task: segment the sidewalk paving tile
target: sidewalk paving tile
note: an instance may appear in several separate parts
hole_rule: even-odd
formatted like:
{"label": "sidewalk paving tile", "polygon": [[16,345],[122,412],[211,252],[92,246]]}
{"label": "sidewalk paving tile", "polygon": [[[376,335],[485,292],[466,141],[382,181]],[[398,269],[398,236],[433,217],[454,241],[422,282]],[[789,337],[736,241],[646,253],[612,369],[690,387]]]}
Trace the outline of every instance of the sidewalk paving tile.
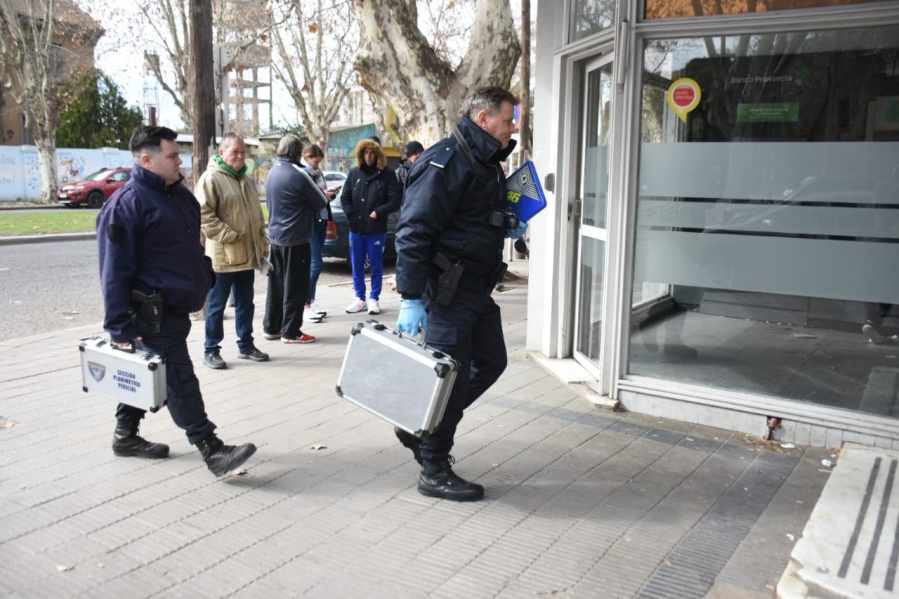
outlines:
{"label": "sidewalk paving tile", "polygon": [[[242,474],[216,479],[163,410],[144,419],[142,435],[171,445],[171,458],[160,460],[117,459],[111,452],[114,405],[110,400],[82,392],[77,341],[101,330],[95,325],[0,343],[0,421],[13,423],[0,431],[0,595],[15,597],[85,596],[302,597],[638,597],[769,596],[830,474],[819,467],[824,450],[790,448],[722,430],[633,414],[600,411],[537,365],[524,348],[527,290],[513,285],[497,295],[505,321],[510,364],[502,379],[469,409],[456,437],[456,471],[487,486],[484,501],[461,505],[423,497],[416,490],[418,470],[408,451],[397,443],[388,424],[335,395],[335,384],[352,324],[368,316],[336,313],[307,328],[320,339],[304,347],[256,340],[272,361],[258,364],[235,359],[233,320],[226,320],[223,353],[229,369],[215,372],[201,366],[203,326],[196,322],[188,341],[209,413],[226,443],[254,442],[259,449]],[[320,288],[323,302],[337,307],[352,294],[346,285]],[[384,293],[380,321],[391,324],[400,303],[395,293]]]}

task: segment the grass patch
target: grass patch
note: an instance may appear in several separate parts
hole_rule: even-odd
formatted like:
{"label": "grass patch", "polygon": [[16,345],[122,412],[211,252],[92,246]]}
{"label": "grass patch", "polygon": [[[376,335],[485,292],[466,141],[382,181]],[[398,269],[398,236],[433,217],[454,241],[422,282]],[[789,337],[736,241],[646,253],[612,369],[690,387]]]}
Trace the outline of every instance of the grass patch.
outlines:
{"label": "grass patch", "polygon": [[94,231],[98,210],[73,210],[59,212],[50,210],[22,211],[0,211],[0,236],[35,235],[57,233],[71,233],[90,232]]}
{"label": "grass patch", "polygon": [[[26,211],[10,210],[0,211],[0,236],[11,236],[34,235],[61,233],[77,233],[94,232],[96,221],[99,210],[93,209],[72,209],[63,211],[45,210]],[[261,206],[266,222],[268,217],[267,206],[263,202]]]}

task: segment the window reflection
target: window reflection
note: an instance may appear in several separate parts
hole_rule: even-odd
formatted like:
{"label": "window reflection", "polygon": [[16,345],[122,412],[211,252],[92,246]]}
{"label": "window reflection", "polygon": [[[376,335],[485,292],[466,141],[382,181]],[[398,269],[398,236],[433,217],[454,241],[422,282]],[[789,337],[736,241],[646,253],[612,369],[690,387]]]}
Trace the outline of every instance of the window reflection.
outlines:
{"label": "window reflection", "polygon": [[615,0],[573,0],[572,5],[572,13],[570,27],[570,41],[573,42],[599,32],[609,27],[613,21],[615,12]]}
{"label": "window reflection", "polygon": [[647,19],[654,19],[748,13],[837,6],[867,3],[883,0],[646,0],[645,7],[645,14]]}
{"label": "window reflection", "polygon": [[[899,309],[899,278],[890,275],[899,261],[899,27],[785,32],[771,34],[654,40],[645,44],[633,303],[635,310],[629,373],[788,398],[899,417],[899,396],[887,382],[899,378],[899,367],[889,359],[899,348]],[[696,105],[678,104],[673,91],[684,85],[696,92]]]}

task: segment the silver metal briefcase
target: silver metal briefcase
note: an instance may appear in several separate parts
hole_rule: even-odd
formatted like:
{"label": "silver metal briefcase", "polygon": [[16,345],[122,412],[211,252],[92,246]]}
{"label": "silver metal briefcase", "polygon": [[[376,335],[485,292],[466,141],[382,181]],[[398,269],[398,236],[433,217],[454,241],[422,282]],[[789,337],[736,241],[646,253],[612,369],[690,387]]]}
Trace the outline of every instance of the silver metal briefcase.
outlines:
{"label": "silver metal briefcase", "polygon": [[124,350],[113,349],[109,340],[102,337],[94,337],[83,342],[79,345],[82,367],[83,391],[96,393],[113,399],[122,403],[153,412],[157,411],[166,404],[167,393],[165,360],[153,352],[138,350],[132,353]]}
{"label": "silver metal briefcase", "polygon": [[337,394],[368,410],[378,416],[411,433],[419,435],[433,431],[440,423],[458,371],[458,363],[449,356],[410,337],[401,335],[374,321],[354,325],[337,383]]}

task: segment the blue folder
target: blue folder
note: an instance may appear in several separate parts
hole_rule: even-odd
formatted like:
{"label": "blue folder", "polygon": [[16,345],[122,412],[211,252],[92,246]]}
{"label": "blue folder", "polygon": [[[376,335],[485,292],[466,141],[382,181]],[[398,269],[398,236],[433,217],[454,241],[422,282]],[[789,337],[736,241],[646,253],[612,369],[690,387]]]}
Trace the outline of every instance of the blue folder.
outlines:
{"label": "blue folder", "polygon": [[535,215],[548,205],[534,165],[532,161],[528,160],[507,178],[507,205],[519,218],[523,222],[527,222]]}

